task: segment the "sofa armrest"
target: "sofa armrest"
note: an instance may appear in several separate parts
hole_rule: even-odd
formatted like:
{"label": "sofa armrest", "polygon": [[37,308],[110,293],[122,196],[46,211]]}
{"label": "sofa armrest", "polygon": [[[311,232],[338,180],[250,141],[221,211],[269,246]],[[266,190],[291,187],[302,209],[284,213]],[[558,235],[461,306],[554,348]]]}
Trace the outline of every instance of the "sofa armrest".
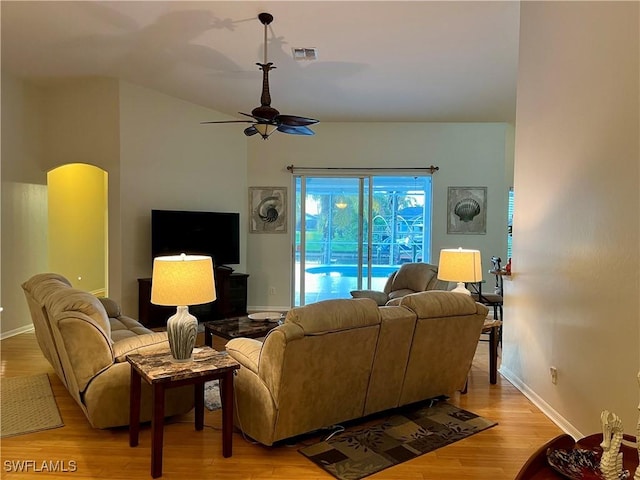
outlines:
{"label": "sofa armrest", "polygon": [[118,363],[126,361],[126,355],[136,353],[146,353],[163,350],[167,350],[169,347],[168,340],[166,332],[156,332],[148,334],[138,335],[130,337],[114,342],[112,347],[113,349],[115,360]]}
{"label": "sofa armrest", "polygon": [[244,367],[257,374],[262,346],[263,346],[263,342],[255,339],[245,338],[236,338],[231,340],[226,344],[225,348],[229,355],[237,361]]}
{"label": "sofa armrest", "polygon": [[379,307],[385,305],[388,300],[388,295],[384,292],[372,290],[354,290],[350,292],[350,293],[353,298],[368,298],[372,299],[376,302]]}

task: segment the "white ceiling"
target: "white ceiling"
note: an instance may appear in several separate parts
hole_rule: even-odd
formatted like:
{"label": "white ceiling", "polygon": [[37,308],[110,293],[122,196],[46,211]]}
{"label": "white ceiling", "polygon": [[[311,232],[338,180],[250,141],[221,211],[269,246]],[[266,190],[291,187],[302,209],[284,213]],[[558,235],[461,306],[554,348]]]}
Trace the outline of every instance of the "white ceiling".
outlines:
{"label": "white ceiling", "polygon": [[[17,76],[42,82],[77,76],[114,76],[239,118],[238,111],[247,112],[260,104],[262,74],[254,63],[262,62],[264,26],[256,19],[259,12],[270,12],[275,18],[269,28],[268,58],[277,68],[270,73],[272,105],[283,113],[317,118],[321,121],[471,121],[514,122],[520,9],[518,1],[315,1],[113,1],[112,2],[1,1],[1,67]],[[319,55],[318,61],[297,62],[293,59],[291,47],[316,47]]]}

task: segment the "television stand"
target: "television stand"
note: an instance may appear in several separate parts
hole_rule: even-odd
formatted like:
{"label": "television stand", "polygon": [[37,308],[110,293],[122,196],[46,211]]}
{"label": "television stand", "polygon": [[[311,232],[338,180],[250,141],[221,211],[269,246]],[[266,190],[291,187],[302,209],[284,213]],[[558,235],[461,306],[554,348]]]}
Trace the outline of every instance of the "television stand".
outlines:
{"label": "television stand", "polygon": [[[220,266],[214,268],[216,295],[217,299],[213,302],[202,305],[189,306],[189,311],[201,322],[247,315],[247,281],[249,274],[234,272],[230,267]],[[138,278],[138,320],[147,328],[165,327],[168,318],[175,313],[176,307],[161,306],[152,304],[150,300],[152,282],[152,278]]]}

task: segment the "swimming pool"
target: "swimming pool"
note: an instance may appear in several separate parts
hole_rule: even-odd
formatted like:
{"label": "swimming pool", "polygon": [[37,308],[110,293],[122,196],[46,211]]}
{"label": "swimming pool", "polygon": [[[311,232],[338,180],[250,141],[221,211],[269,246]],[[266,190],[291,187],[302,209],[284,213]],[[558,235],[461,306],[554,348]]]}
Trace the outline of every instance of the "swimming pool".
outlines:
{"label": "swimming pool", "polygon": [[[344,277],[358,277],[358,265],[342,265],[336,264],[334,265],[320,265],[306,268],[305,271],[312,274],[324,274],[326,275],[337,274]],[[372,277],[387,277],[392,273],[398,270],[399,266],[388,265],[374,265],[372,268]],[[368,276],[368,266],[362,266],[362,274],[364,278]]]}

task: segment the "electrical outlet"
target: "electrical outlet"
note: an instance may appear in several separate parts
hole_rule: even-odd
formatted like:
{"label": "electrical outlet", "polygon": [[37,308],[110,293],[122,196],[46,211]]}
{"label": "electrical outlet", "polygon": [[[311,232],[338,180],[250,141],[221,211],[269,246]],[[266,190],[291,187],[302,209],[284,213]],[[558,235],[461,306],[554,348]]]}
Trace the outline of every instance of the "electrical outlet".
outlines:
{"label": "electrical outlet", "polygon": [[269,289],[269,295],[276,295],[276,287],[272,286],[270,286]]}
{"label": "electrical outlet", "polygon": [[552,384],[557,384],[558,379],[558,375],[557,368],[553,366],[551,366],[549,370],[551,376],[551,380]]}

